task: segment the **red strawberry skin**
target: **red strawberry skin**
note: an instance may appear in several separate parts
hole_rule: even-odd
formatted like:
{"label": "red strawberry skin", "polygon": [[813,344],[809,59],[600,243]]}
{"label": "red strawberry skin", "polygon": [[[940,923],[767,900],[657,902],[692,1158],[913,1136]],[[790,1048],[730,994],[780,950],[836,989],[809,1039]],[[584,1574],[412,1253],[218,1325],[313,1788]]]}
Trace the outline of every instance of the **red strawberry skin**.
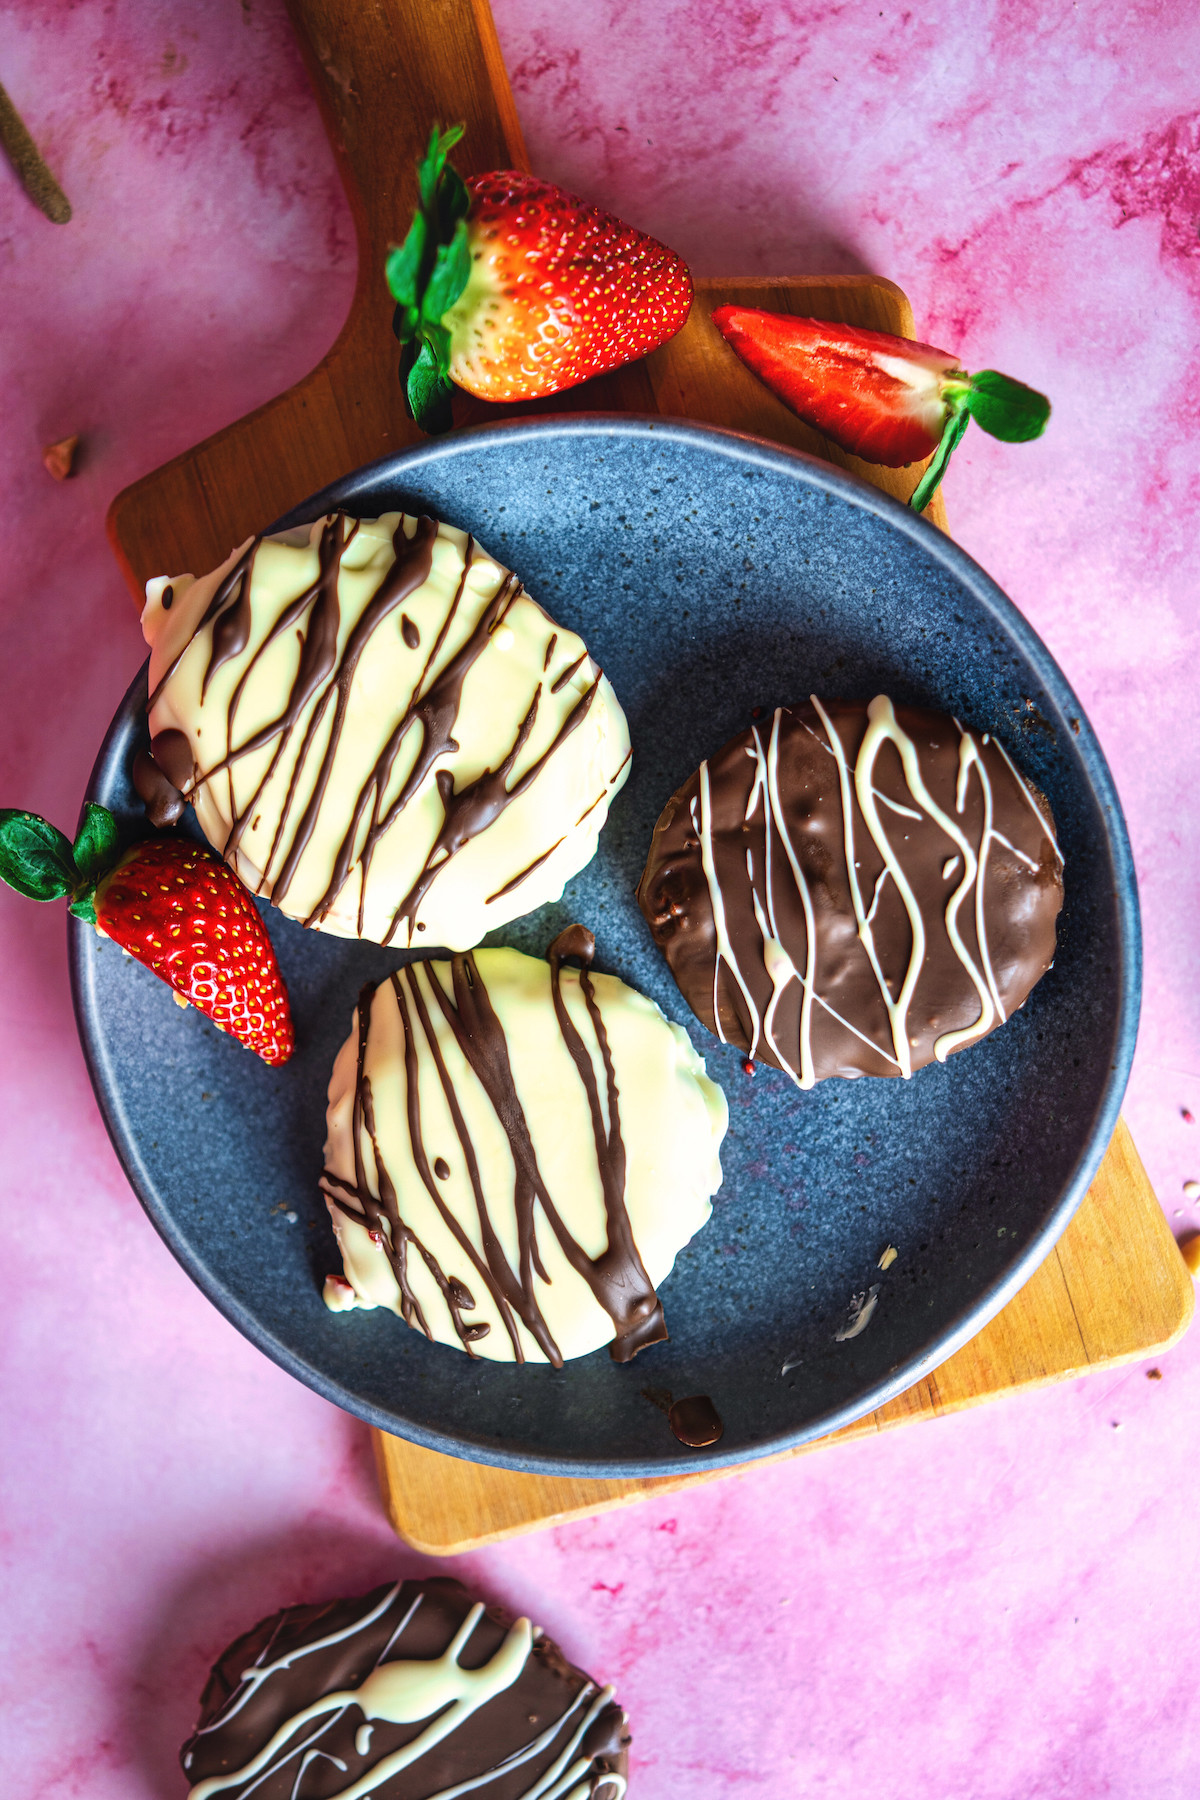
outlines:
{"label": "red strawberry skin", "polygon": [[267,932],[249,894],[230,869],[207,849],[182,839],[163,838],[135,845],[97,888],[94,904],[99,927],[215,1023],[272,1065],[284,1064],[292,1054],[295,1042],[287,994]]}
{"label": "red strawberry skin", "polygon": [[605,212],[536,177],[513,171],[495,171],[465,179],[471,203],[467,223],[471,270],[465,289],[443,319],[450,332],[450,375],[457,385],[490,402],[512,402],[548,395],[614,369],[659,347],[682,327],[690,309],[693,285],[685,262],[670,249]]}
{"label": "red strawberry skin", "polygon": [[712,319],[738,356],[793,412],[844,450],[869,462],[896,467],[924,459],[937,447],[947,415],[945,388],[947,377],[966,381],[957,358],[931,346],[889,334],[735,305],[715,309]]}

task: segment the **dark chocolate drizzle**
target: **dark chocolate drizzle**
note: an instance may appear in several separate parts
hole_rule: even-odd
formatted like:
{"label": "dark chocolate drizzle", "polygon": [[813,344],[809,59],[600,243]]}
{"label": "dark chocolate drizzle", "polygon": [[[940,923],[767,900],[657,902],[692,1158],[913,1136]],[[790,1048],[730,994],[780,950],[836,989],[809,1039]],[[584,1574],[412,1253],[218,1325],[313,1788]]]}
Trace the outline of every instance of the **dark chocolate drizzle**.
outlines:
{"label": "dark chocolate drizzle", "polygon": [[[151,711],[181,662],[196,634],[215,619],[224,606],[228,604],[261,540],[257,537],[241,555],[234,567],[218,586],[192,636],[179,650],[149,696],[147,703],[147,713]],[[173,588],[168,590],[174,599]]]}
{"label": "dark chocolate drizzle", "polygon": [[[318,1605],[294,1606],[260,1622],[223,1652],[205,1687],[197,1727],[180,1752],[184,1772],[191,1785],[246,1769],[279,1733],[280,1745],[256,1773],[219,1791],[219,1800],[323,1800],[352,1788],[428,1728],[428,1719],[404,1724],[376,1717],[365,1730],[363,1711],[353,1702],[324,1710],[292,1733],[288,1723],[327,1697],[356,1692],[378,1666],[399,1661],[430,1662],[444,1654],[470,1615],[473,1598],[457,1581],[434,1578],[382,1586],[363,1596]],[[372,1800],[413,1800],[467,1783],[478,1800],[509,1800],[535,1786],[577,1738],[570,1760],[591,1763],[579,1776],[583,1792],[599,1800],[614,1793],[627,1773],[630,1733],[621,1707],[544,1635],[536,1637],[517,1679],[407,1766],[371,1787]],[[458,1656],[462,1668],[486,1666],[503,1646],[513,1622],[508,1612],[490,1606],[479,1615]]]}
{"label": "dark chocolate drizzle", "polygon": [[[577,923],[560,932],[547,951],[552,973],[552,997],[560,1030],[578,1071],[588,1099],[606,1211],[608,1246],[594,1264],[570,1241],[578,1256],[572,1256],[557,1224],[556,1234],[580,1274],[594,1269],[593,1292],[617,1323],[617,1337],[612,1350],[613,1360],[628,1361],[642,1348],[668,1339],[662,1307],[637,1250],[625,1205],[626,1155],[620,1132],[619,1097],[608,1039],[589,973],[595,950],[594,935]],[[605,1068],[608,1124],[606,1129],[591,1058],[568,1012],[561,991],[561,965],[567,957],[580,961],[580,985]]]}
{"label": "dark chocolate drizzle", "polygon": [[249,552],[220,586],[214,598],[220,608],[213,618],[210,655],[201,688],[202,700],[213,675],[223,664],[242,653],[248,641],[252,622],[251,598],[250,594],[254,562],[261,539],[256,539]]}
{"label": "dark chocolate drizzle", "polygon": [[550,689],[551,693],[557,693],[571,680],[586,658],[586,652],[566,667],[562,671],[552,684]]}
{"label": "dark chocolate drizzle", "polygon": [[195,770],[189,742],[184,732],[169,728],[153,737],[149,750],[141,749],[135,754],[131,767],[131,777],[134,788],[143,802],[148,820],[157,830],[173,826],[181,816],[189,800],[189,792]]}
{"label": "dark chocolate drizzle", "polygon": [[[343,553],[357,531],[357,521],[347,533],[344,515],[336,515],[324,525],[318,547],[319,571],[316,582],[281,612],[235,687],[228,710],[228,739],[231,743],[236,712],[249,677],[263,650],[307,611],[307,628],[300,634],[301,648],[297,670],[283,712],[232,750],[201,779],[206,779],[244,756],[276,742],[276,751],[266,772],[245,808],[235,814],[223,853],[228,859],[236,848],[303,712],[317,693],[321,695],[307,726],[292,772],[286,798],[264,868],[268,869],[285,831],[306,759],[334,692],[330,682],[336,667],[340,612],[337,589]],[[272,898],[278,900],[285,892],[297,859],[290,857],[271,887]],[[304,842],[311,835],[311,821]]]}
{"label": "dark chocolate drizzle", "polygon": [[148,820],[158,830],[177,824],[187,805],[185,797],[160,769],[149,751],[143,748],[136,753],[131,767],[131,777],[134,788],[143,802]]}
{"label": "dark chocolate drizzle", "polygon": [[151,739],[150,754],[157,767],[179,792],[184,792],[191,786],[194,775],[194,763],[188,738],[181,730],[170,728],[157,734]]}
{"label": "dark chocolate drizzle", "polygon": [[[538,1305],[533,1276],[547,1277],[537,1248],[536,1209],[539,1205],[568,1262],[614,1321],[613,1361],[628,1361],[641,1349],[667,1337],[662,1308],[637,1249],[625,1204],[625,1150],[620,1130],[619,1094],[608,1039],[589,970],[594,952],[594,936],[577,924],[559,935],[548,951],[555,1016],[588,1100],[607,1223],[607,1247],[598,1258],[590,1258],[565,1225],[542,1176],[512,1071],[505,1036],[473,954],[460,955],[445,963],[407,965],[390,976],[403,1030],[408,1134],[418,1175],[445,1225],[489,1292],[509,1335],[515,1361],[525,1360],[515,1321],[519,1318],[554,1367],[564,1362]],[[464,1349],[483,1333],[462,1321],[461,1312],[471,1310],[400,1215],[395,1187],[383,1162],[375,1132],[373,1102],[365,1058],[375,987],[366,987],[360,997],[355,1105],[353,1116],[355,1179],[352,1185],[326,1168],[322,1182],[337,1208],[371,1232],[388,1256],[401,1296],[401,1317],[433,1337],[407,1278],[409,1247],[422,1257],[438,1285]],[[423,967],[437,1005],[505,1130],[515,1168],[514,1204],[518,1239],[518,1269],[511,1268],[488,1211],[476,1151],[441,1052],[417,971]],[[423,1138],[418,1080],[418,1028],[437,1071],[471,1184],[483,1248],[481,1256],[439,1191],[440,1159],[430,1168]],[[561,993],[561,966],[566,957],[581,961],[580,986],[605,1069],[608,1118],[606,1125],[591,1059]],[[376,1196],[367,1181],[361,1141],[364,1129],[370,1137],[378,1176]],[[447,993],[440,972],[449,968],[451,991]]]}
{"label": "dark chocolate drizzle", "polygon": [[[817,705],[789,706],[728,742],[674,795],[659,819],[638,892],[639,903],[685,997],[703,1023],[730,1044],[802,1080],[806,1043],[811,1077],[901,1074],[901,1060],[883,989],[897,1008],[916,943],[911,917],[859,803],[853,771],[870,722],[865,702],[825,702],[822,709],[841,747],[847,784]],[[981,897],[969,887],[961,848],[912,790],[894,740],[886,739],[874,763],[870,786],[885,839],[918,907],[926,948],[911,985],[903,1027],[911,1070],[931,1062],[939,1041],[960,1030],[974,1042],[990,1012],[979,987],[990,995],[991,1030],[1020,1006],[1053,960],[1063,878],[1048,804],[1021,777],[993,738],[968,734],[947,716],[900,705],[893,720],[911,742],[925,790],[978,858],[987,842]],[[793,971],[776,991],[767,964],[770,920]],[[724,918],[725,953],[704,862],[705,835]],[[954,945],[947,918],[960,885],[964,890],[953,919],[979,986]],[[813,920],[811,1004],[802,1014],[810,949],[805,897]],[[843,792],[849,794],[853,874],[849,866]],[[852,896],[856,877],[868,930],[861,931]],[[775,768],[777,807],[765,787],[764,770]]]}
{"label": "dark chocolate drizzle", "polygon": [[716,1443],[723,1436],[724,1425],[710,1398],[704,1394],[680,1398],[669,1407],[668,1416],[671,1429],[678,1441],[689,1447],[700,1448]]}
{"label": "dark chocolate drizzle", "polygon": [[[353,679],[366,646],[383,621],[427,580],[431,568],[433,544],[437,534],[437,521],[422,516],[412,539],[406,537],[401,523],[393,536],[394,562],[349,634],[332,688],[325,693],[337,691],[334,716],[313,793],[295,831],[287,857],[272,886],[272,897],[276,902],[287,892],[302,854],[312,836],[341,738]],[[323,917],[336,895],[337,888],[330,890],[305,922],[311,925]],[[302,766],[320,715],[315,715],[296,767]],[[333,588],[335,655],[336,651],[337,610],[335,577]]]}
{"label": "dark chocolate drizzle", "polygon": [[565,837],[560,837],[555,844],[538,856],[528,865],[487,898],[487,904],[502,897],[513,891],[547,861],[561,845],[565,841]]}
{"label": "dark chocolate drizzle", "polygon": [[436,780],[445,818],[420,874],[397,909],[383,943],[389,943],[403,920],[414,921],[416,912],[434,880],[452,857],[493,823],[514,799],[526,792],[556,752],[588,714],[600,686],[597,677],[568,714],[549,747],[510,787],[507,780],[533,728],[539,704],[539,692],[535,692],[531,705],[516,734],[512,746],[495,770],[487,770],[461,790],[456,790],[451,770],[438,770]]}

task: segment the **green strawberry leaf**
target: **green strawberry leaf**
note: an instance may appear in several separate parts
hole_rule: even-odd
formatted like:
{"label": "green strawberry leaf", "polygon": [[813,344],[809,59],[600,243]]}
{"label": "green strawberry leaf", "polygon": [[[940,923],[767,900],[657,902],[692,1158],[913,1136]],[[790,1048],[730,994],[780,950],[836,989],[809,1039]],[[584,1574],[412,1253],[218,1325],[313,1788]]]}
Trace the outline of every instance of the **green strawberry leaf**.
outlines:
{"label": "green strawberry leaf", "polygon": [[50,901],[74,894],[83,884],[73,858],[72,847],[66,836],[39,816],[23,811],[0,808],[0,878],[24,896],[40,901]]}
{"label": "green strawberry leaf", "polygon": [[428,324],[439,325],[445,314],[459,297],[465,287],[470,273],[471,261],[465,220],[460,217],[450,243],[439,245],[421,303],[421,317]]}
{"label": "green strawberry leaf", "polygon": [[447,163],[443,170],[437,194],[437,213],[440,238],[444,241],[453,234],[455,226],[468,215],[470,198],[464,182],[453,166]]}
{"label": "green strawberry leaf", "polygon": [[949,408],[942,436],[926,470],[909,500],[909,507],[919,514],[924,511],[943,478],[951,456],[965,432],[971,416],[963,399],[955,396],[949,400]]}
{"label": "green strawberry leaf", "polygon": [[461,178],[448,161],[449,152],[461,140],[465,128],[460,124],[443,131],[435,124],[418,171],[420,205],[403,244],[390,249],[385,270],[389,290],[396,302],[392,329],[404,347],[399,370],[408,410],[421,429],[434,434],[451,429],[449,361],[450,338],[442,320],[466,287],[471,265],[466,221],[471,199]]}
{"label": "green strawberry leaf", "polygon": [[90,924],[97,925],[97,917],[94,899],[89,894],[68,903],[68,911],[73,915]]}
{"label": "green strawberry leaf", "polygon": [[451,429],[450,378],[439,365],[439,358],[427,337],[406,373],[406,398],[413,418],[422,430],[432,435],[442,434]]}
{"label": "green strawberry leaf", "polygon": [[465,124],[461,123],[441,132],[436,124],[433,126],[425,157],[418,168],[420,200],[423,209],[430,213],[434,210],[438,187],[445,169],[449,152],[461,139],[465,131]]}
{"label": "green strawberry leaf", "polygon": [[390,292],[404,312],[412,315],[412,325],[414,330],[419,312],[420,276],[428,239],[428,228],[425,214],[418,212],[414,217],[403,245],[392,248],[387,259],[385,272]]}
{"label": "green strawberry leaf", "polygon": [[73,861],[79,874],[94,883],[116,860],[118,848],[118,832],[115,819],[107,809],[89,801],[85,805],[83,818],[73,848]]}
{"label": "green strawberry leaf", "polygon": [[1044,395],[996,371],[986,370],[971,376],[964,403],[980,427],[997,439],[1007,442],[1030,441],[1042,434],[1051,412],[1050,402]]}

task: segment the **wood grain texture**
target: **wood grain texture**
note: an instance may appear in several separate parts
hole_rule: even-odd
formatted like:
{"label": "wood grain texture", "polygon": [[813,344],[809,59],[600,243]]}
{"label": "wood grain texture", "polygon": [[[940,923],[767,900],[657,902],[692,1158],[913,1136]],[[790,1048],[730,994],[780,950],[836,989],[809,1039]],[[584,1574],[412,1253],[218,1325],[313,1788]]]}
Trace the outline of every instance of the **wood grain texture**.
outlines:
{"label": "wood grain texture", "polygon": [[[422,440],[404,408],[397,374],[398,352],[383,271],[389,245],[404,237],[416,200],[416,167],[432,122],[463,121],[467,129],[455,160],[463,171],[526,166],[526,155],[487,0],[288,0],[351,208],[358,242],[358,279],[347,323],[326,358],[296,386],[120,492],[108,512],[109,538],[140,610],[146,581],[153,575],[205,572],[262,526],[355,467]],[[846,456],[790,414],[732,354],[710,321],[714,305],[737,301],[914,335],[911,307],[898,287],[872,276],[783,281],[702,279],[684,331],[650,358],[539,402],[496,407],[464,395],[455,397],[455,423],[468,425],[512,417],[617,410],[707,419],[810,451],[861,474],[905,500],[925,467],[884,471]],[[928,515],[944,526],[939,494]]]}
{"label": "wood grain texture", "polygon": [[[138,605],[150,575],[206,571],[262,526],[350,469],[419,440],[401,400],[389,300],[381,273],[388,246],[404,234],[415,200],[415,166],[433,121],[467,125],[458,165],[465,170],[528,165],[487,0],[288,0],[356,220],[359,278],[346,326],[321,364],[295,387],[123,491],[109,509],[109,536]],[[914,1389],[835,1437],[849,1438],[1160,1351],[1181,1334],[1193,1313],[1192,1285],[1123,1124],[1088,1196],[1055,1252],[1016,1299],[967,1347]],[[738,302],[914,335],[911,307],[894,284],[872,277],[702,280],[684,331],[650,358],[534,406],[491,407],[463,395],[456,400],[456,424],[465,425],[517,415],[620,410],[702,419],[800,448],[851,469],[902,500],[909,496],[921,470],[886,471],[846,456],[796,419],[739,363],[710,322],[714,305]],[[444,1555],[717,1475],[630,1482],[574,1481],[496,1471],[375,1434],[385,1506],[396,1529],[419,1549]],[[940,493],[928,515],[945,528]]]}
{"label": "wood grain texture", "polygon": [[901,1425],[1162,1352],[1184,1333],[1195,1310],[1193,1284],[1122,1121],[1096,1180],[1061,1241],[1024,1288],[973,1340],[932,1374],[866,1418],[798,1450],[733,1469],[647,1480],[577,1480],[498,1470],[438,1455],[382,1433],[373,1434],[385,1508],[396,1531],[415,1548],[430,1555],[457,1554],[504,1538],[794,1458],[826,1445],[855,1440]]}
{"label": "wood grain texture", "polygon": [[358,242],[358,281],[347,321],[332,349],[313,372],[291,389],[124,490],[109,509],[108,530],[115,553],[140,608],[146,579],[157,573],[204,572],[225,558],[231,549],[309,495],[356,467],[421,439],[404,409],[397,374],[399,351],[391,330],[392,304],[382,275],[388,248],[406,233],[417,199],[416,167],[433,122],[466,124],[457,160],[463,170],[526,166],[524,147],[486,0],[288,0],[351,208]]}

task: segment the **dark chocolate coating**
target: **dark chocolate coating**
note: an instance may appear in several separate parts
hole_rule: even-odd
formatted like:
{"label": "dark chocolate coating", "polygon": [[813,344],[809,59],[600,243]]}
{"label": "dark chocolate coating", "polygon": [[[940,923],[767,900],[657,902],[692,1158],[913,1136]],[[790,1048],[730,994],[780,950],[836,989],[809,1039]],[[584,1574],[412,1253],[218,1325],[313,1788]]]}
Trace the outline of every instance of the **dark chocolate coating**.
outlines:
{"label": "dark chocolate coating", "polygon": [[[993,810],[983,877],[983,952],[976,924],[976,882],[964,885],[970,859],[910,787],[895,739],[882,742],[871,775],[879,825],[916,902],[925,936],[924,952],[902,1019],[892,1020],[854,908],[843,797],[850,794],[852,858],[868,935],[891,1000],[898,1004],[914,950],[914,924],[855,790],[855,766],[870,724],[866,702],[821,702],[843,751],[845,780],[820,711],[812,702],[780,709],[725,744],[669,801],[658,821],[638,893],[639,904],[686,1000],[707,1028],[756,1058],[802,1077],[802,980],[784,978],[766,1036],[773,986],[767,966],[767,937],[773,936],[802,978],[808,966],[809,940],[803,886],[811,905],[815,951],[808,1035],[809,1079],[909,1073],[935,1059],[935,1047],[949,1032],[999,1024],[1021,1005],[1053,960],[1063,877],[1049,808],[987,734],[965,733],[952,718],[900,705],[891,716],[912,744],[927,794],[981,858],[987,788]],[[718,953],[719,932],[701,844],[706,835],[731,958]],[[962,886],[954,920],[966,959],[955,949],[947,911]],[[965,1045],[942,1043],[943,1056]],[[888,702],[871,702],[887,718]],[[902,1067],[905,1040],[911,1069]]]}
{"label": "dark chocolate coating", "polygon": [[[133,759],[131,773],[133,787],[144,803],[147,819],[157,830],[174,826],[182,816],[187,806],[187,799],[163,771],[149,750],[143,748],[138,750]],[[164,737],[181,734],[163,733]]]}
{"label": "dark chocolate coating", "polygon": [[[475,1602],[457,1581],[437,1578],[381,1587],[366,1595],[329,1604],[291,1607],[259,1623],[224,1652],[207,1681],[196,1731],[180,1753],[191,1786],[244,1768],[288,1721],[327,1695],[357,1689],[380,1662],[431,1661],[445,1652]],[[545,1636],[536,1639],[517,1679],[414,1762],[370,1788],[371,1800],[420,1800],[497,1769],[470,1791],[481,1800],[520,1800],[560,1756],[590,1708],[596,1713],[570,1760],[591,1762],[577,1777],[593,1800],[613,1800],[624,1789],[630,1737],[622,1710],[592,1682]],[[233,1800],[252,1789],[256,1800],[293,1800],[302,1761],[308,1760],[298,1791],[302,1800],[329,1800],[351,1788],[386,1757],[420,1736],[431,1722],[395,1723],[377,1718],[365,1734],[363,1712],[352,1703],[301,1725],[257,1773],[219,1792]],[[464,1669],[480,1668],[492,1659],[504,1642],[513,1620],[498,1608],[486,1608],[457,1659]],[[556,1720],[563,1725],[540,1751],[503,1771],[499,1767],[552,1729]],[[245,1673],[290,1657],[289,1665],[252,1686]],[[298,1656],[304,1647],[348,1630],[341,1642]],[[418,1598],[419,1603],[402,1630],[398,1629]],[[355,1746],[369,1735],[365,1755]]]}

